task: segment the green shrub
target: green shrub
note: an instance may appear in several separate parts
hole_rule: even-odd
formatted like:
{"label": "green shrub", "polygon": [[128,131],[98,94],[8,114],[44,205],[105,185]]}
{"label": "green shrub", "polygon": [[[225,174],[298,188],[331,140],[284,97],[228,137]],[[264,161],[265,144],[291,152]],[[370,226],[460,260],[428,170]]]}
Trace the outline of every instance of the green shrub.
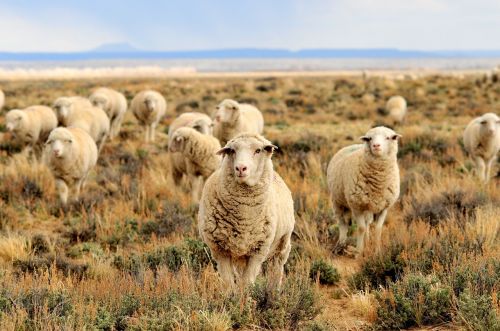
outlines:
{"label": "green shrub", "polygon": [[320,284],[333,285],[337,283],[340,279],[340,275],[337,269],[333,266],[326,262],[322,260],[315,260],[312,264],[310,271],[310,278],[314,280],[319,279]]}
{"label": "green shrub", "polygon": [[451,321],[452,294],[452,290],[448,287],[440,283],[438,279],[434,277],[427,277],[420,274],[408,274],[399,281],[395,283],[391,283],[388,290],[377,294],[376,298],[378,302],[376,327],[380,329],[400,329],[418,326],[438,324]]}
{"label": "green shrub", "polygon": [[490,295],[474,295],[468,289],[460,294],[458,301],[458,313],[459,319],[457,320],[469,329],[474,330],[488,331],[489,330],[500,330],[500,317],[493,306],[493,301]]}

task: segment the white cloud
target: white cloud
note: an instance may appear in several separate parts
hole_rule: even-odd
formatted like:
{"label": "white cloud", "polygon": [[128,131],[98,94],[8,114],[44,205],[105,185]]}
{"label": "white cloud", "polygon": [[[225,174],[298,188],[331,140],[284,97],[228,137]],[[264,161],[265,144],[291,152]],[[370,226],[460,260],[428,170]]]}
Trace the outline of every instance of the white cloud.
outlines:
{"label": "white cloud", "polygon": [[27,17],[14,12],[8,8],[0,8],[0,51],[18,51],[22,52],[35,51],[77,51],[90,49],[100,44],[120,40],[124,40],[124,36],[120,33],[106,27],[101,24],[90,19],[71,12],[54,9],[41,13],[38,17]]}

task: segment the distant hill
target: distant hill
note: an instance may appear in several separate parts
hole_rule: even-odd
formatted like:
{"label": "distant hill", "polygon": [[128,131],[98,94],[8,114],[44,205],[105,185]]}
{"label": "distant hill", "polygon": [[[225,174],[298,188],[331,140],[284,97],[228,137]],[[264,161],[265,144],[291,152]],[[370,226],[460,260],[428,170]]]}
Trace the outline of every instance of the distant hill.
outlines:
{"label": "distant hill", "polygon": [[91,51],[91,52],[98,53],[129,53],[138,52],[139,50],[133,46],[128,43],[124,42],[120,43],[114,43],[104,44],[99,46],[92,50]]}
{"label": "distant hill", "polygon": [[147,51],[138,49],[127,43],[114,43],[102,45],[92,50],[80,52],[58,52],[0,52],[0,61],[61,61],[129,59],[227,59],[231,58],[240,59],[253,58],[257,59],[288,58],[296,59],[305,58],[386,58],[402,59],[417,58],[500,58],[500,50],[456,51],[452,50],[444,51],[432,51],[402,50],[389,48],[371,49],[307,49],[295,51],[284,49],[273,49],[251,48],[183,51]]}

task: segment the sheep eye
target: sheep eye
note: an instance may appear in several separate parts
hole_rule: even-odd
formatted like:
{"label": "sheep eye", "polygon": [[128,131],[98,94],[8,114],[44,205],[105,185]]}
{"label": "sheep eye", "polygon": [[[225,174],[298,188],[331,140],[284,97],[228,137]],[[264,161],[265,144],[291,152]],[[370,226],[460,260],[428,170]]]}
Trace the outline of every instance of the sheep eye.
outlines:
{"label": "sheep eye", "polygon": [[67,143],[71,143],[74,142],[70,139],[66,140]]}
{"label": "sheep eye", "polygon": [[480,124],[484,124],[483,125],[487,123],[487,121],[481,121]]}
{"label": "sheep eye", "polygon": [[261,149],[256,149],[255,152],[255,154],[259,154],[261,151]]}

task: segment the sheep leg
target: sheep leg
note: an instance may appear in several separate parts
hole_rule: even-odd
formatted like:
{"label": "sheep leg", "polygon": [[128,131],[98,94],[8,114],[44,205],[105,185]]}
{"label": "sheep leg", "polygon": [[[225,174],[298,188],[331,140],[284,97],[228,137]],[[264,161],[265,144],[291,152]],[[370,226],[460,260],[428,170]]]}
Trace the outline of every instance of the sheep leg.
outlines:
{"label": "sheep leg", "polygon": [[112,132],[112,136],[113,138],[117,136],[119,136],[118,135],[120,131],[122,122],[124,115],[125,114],[120,114],[115,117],[112,123],[112,129],[111,127]]}
{"label": "sheep leg", "polygon": [[488,182],[491,176],[491,171],[494,161],[495,157],[490,158],[486,164],[485,177],[485,182]]}
{"label": "sheep leg", "polygon": [[233,287],[235,284],[234,269],[230,258],[215,253],[214,258],[217,264],[217,269],[220,275],[223,280],[228,286]]}
{"label": "sheep leg", "polygon": [[145,136],[144,138],[146,143],[150,142],[149,141],[150,135],[150,131],[149,133],[150,127],[147,125],[144,126],[144,132]]}
{"label": "sheep leg", "polygon": [[150,141],[153,142],[155,141],[155,137],[156,123],[152,123],[150,127]]}
{"label": "sheep leg", "polygon": [[99,141],[97,145],[98,149],[98,154],[100,154],[106,140],[107,136],[106,134],[102,136],[100,141]]}
{"label": "sheep leg", "polygon": [[387,214],[388,210],[387,208],[377,215],[376,220],[376,226],[375,230],[376,238],[376,251],[380,253],[381,241],[381,237],[383,225],[385,221]]}
{"label": "sheep leg", "polygon": [[192,199],[192,200],[194,203],[198,203],[200,199],[203,186],[203,177],[201,176],[197,176],[192,179],[191,187]]}
{"label": "sheep leg", "polygon": [[253,284],[258,274],[260,273],[262,264],[265,260],[265,256],[261,253],[257,253],[256,255],[249,257],[247,262],[246,267],[243,272],[242,279],[243,285]]}
{"label": "sheep leg", "polygon": [[62,180],[61,179],[57,179],[55,185],[56,183],[56,187],[59,197],[59,198],[62,204],[66,205],[67,204],[68,196],[68,187],[66,183]]}
{"label": "sheep leg", "polygon": [[367,226],[367,218],[365,214],[365,212],[353,211],[353,216],[356,221],[357,225],[357,242],[356,249],[358,254],[362,253],[364,249],[364,242],[365,234]]}
{"label": "sheep leg", "polygon": [[370,229],[371,225],[373,222],[374,218],[374,214],[370,213],[367,213],[366,216],[366,226],[365,239],[364,237],[365,243],[369,242],[370,233]]}
{"label": "sheep leg", "polygon": [[348,230],[349,224],[349,213],[345,212],[341,207],[338,207],[334,205],[334,214],[338,224],[339,230],[339,237],[338,244],[342,246],[346,243],[347,239]]}
{"label": "sheep leg", "polygon": [[486,180],[485,175],[485,164],[484,160],[480,157],[476,157],[475,160],[476,164],[477,174],[480,179],[480,180],[484,181]]}
{"label": "sheep leg", "polygon": [[288,260],[289,254],[291,250],[291,233],[286,235],[281,238],[279,246],[277,247],[277,251],[276,255],[273,259],[272,264],[272,273],[269,278],[279,288],[281,287],[284,271],[284,266],[287,260]]}

